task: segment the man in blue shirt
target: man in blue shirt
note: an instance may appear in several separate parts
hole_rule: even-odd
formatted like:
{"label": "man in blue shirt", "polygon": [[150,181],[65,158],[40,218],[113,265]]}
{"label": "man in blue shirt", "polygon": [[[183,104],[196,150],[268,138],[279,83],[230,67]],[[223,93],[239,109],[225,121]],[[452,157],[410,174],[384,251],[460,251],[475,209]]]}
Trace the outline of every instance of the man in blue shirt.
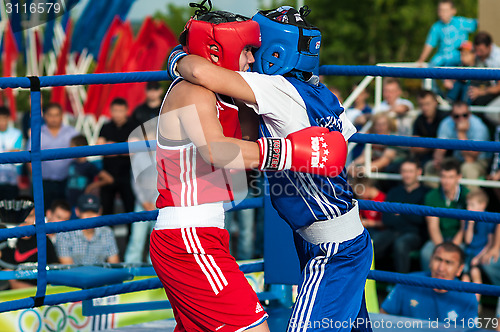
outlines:
{"label": "man in blue shirt", "polygon": [[[444,324],[463,321],[467,322],[472,321],[478,317],[478,303],[475,294],[403,285],[399,284],[393,290],[382,304],[381,311],[383,313],[420,319],[437,321]],[[448,280],[453,280],[460,276],[464,267],[464,252],[456,245],[451,242],[444,242],[435,247],[430,264],[430,275],[434,278]],[[428,273],[422,272],[414,274],[428,276]]]}
{"label": "man in blue shirt", "polygon": [[[444,119],[439,126],[438,131],[438,138],[445,139],[473,140],[478,141],[488,141],[490,138],[488,128],[481,119],[470,112],[469,107],[465,102],[458,101],[453,103],[452,111],[449,116]],[[488,153],[484,152],[455,150],[453,156],[461,162],[461,172],[464,178],[476,179],[482,176],[486,175],[486,171],[488,166]],[[436,149],[434,153],[434,160],[437,161],[443,160],[446,150],[440,149]]]}
{"label": "man in blue shirt", "polygon": [[429,32],[422,52],[417,62],[424,62],[429,56],[434,48],[438,47],[436,54],[431,59],[430,66],[458,66],[460,63],[460,55],[459,48],[463,41],[468,40],[468,34],[476,31],[477,27],[477,20],[463,17],[455,17],[456,9],[452,0],[440,0],[438,7],[438,15],[440,20],[433,24]]}

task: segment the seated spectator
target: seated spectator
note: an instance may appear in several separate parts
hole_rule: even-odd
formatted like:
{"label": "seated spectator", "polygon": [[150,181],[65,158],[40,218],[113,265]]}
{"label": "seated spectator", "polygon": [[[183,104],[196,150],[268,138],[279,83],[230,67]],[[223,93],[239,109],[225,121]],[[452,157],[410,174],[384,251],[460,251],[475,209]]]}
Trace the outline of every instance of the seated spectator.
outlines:
{"label": "seated spectator", "polygon": [[[471,101],[469,97],[469,89],[471,86],[476,87],[480,87],[486,84],[491,86],[491,81],[465,80],[455,80],[447,79],[443,81],[445,88],[449,90],[446,96],[451,102],[460,101],[466,102],[467,104],[471,104]],[[475,67],[477,64],[475,51],[474,51],[472,42],[467,40],[463,42],[460,48],[461,67]]]}
{"label": "seated spectator", "polygon": [[[478,318],[478,303],[474,294],[455,291],[451,291],[398,284],[395,287],[382,304],[380,312],[395,315],[425,320],[438,321],[441,323],[450,322],[471,321]],[[430,276],[434,278],[446,280],[454,280],[461,275],[464,265],[464,254],[461,248],[450,242],[444,242],[434,248],[430,265],[430,274],[425,272],[416,273],[413,275],[426,276]]]}
{"label": "seated spectator", "polygon": [[[383,145],[379,145],[373,144],[372,149],[371,172],[383,171],[392,164],[396,160],[397,154],[396,148]],[[387,112],[382,112],[372,116],[372,125],[368,133],[376,134],[389,135],[393,134],[395,129],[396,129],[394,120],[389,116]],[[367,172],[365,169],[365,156],[363,152],[348,166],[348,172],[353,178],[361,176]]]}
{"label": "seated spectator", "polygon": [[[359,199],[369,200],[379,202],[385,202],[386,194],[378,189],[372,179],[365,177],[359,177],[354,179],[354,191],[356,195]],[[360,217],[363,225],[369,232],[371,236],[372,236],[378,232],[383,228],[382,217],[382,213],[377,211],[365,210],[360,210]]]}
{"label": "seated spectator", "polygon": [[383,100],[381,104],[373,110],[374,114],[381,112],[388,112],[390,116],[394,118],[396,122],[396,135],[411,136],[414,118],[409,112],[415,108],[412,102],[406,99],[401,98],[402,93],[403,93],[399,79],[388,77],[383,79]]}
{"label": "seated spectator", "polygon": [[[492,38],[490,34],[486,32],[479,32],[474,39],[474,47],[476,58],[475,67],[500,68],[500,49],[497,45],[493,44]],[[479,105],[483,106],[488,105],[495,99],[500,96],[500,85],[497,80],[494,85],[488,82],[479,86],[470,86],[468,92],[472,105]]]}
{"label": "seated spectator", "polygon": [[[78,198],[83,194],[95,193],[103,186],[112,184],[114,180],[112,176],[105,170],[100,170],[92,163],[88,161],[86,157],[80,157],[73,160],[69,166],[66,196],[69,204],[73,208],[76,206]],[[72,138],[70,145],[71,147],[86,146],[88,145],[87,139],[83,135],[79,135]]]}
{"label": "seated spectator", "polygon": [[[438,129],[438,138],[449,139],[489,141],[489,132],[487,127],[480,118],[470,113],[469,106],[463,102],[454,102],[452,109],[451,114],[442,121]],[[461,162],[461,173],[464,178],[475,179],[485,175],[488,165],[488,154],[484,152],[455,150],[453,156]],[[426,175],[437,174],[436,168],[443,159],[446,153],[445,149],[436,149],[434,153],[434,159],[432,164],[425,167]]]}
{"label": "seated spectator", "polygon": [[[15,247],[13,249],[9,247],[3,250],[2,251],[2,260],[13,265],[21,265],[37,263],[38,259],[37,239],[36,235],[19,238],[17,239]],[[46,254],[47,264],[56,264],[60,262],[53,244],[49,237],[47,235],[46,242]],[[10,288],[15,289],[26,288],[36,286],[37,282],[35,278],[34,280],[9,280]],[[35,209],[33,209],[20,226],[35,225]]]}
{"label": "seated spectator", "polygon": [[136,107],[132,114],[131,118],[139,125],[144,123],[154,118],[159,116],[160,108],[162,103],[163,97],[163,90],[159,82],[153,81],[151,82],[147,82],[146,87],[146,99],[144,103]]}
{"label": "seated spectator", "polygon": [[[50,209],[46,211],[46,223],[53,222],[57,222],[69,220],[71,218],[72,212],[70,205],[64,200],[56,200],[52,202]],[[56,240],[56,233],[51,234],[47,234],[54,244]]]}
{"label": "seated spectator", "polygon": [[[134,212],[135,200],[131,184],[131,170],[130,159],[128,155],[113,155],[103,157],[103,170],[113,175],[114,183],[102,186],[100,196],[102,200],[103,214],[106,215],[115,213],[114,208],[115,198],[118,193],[122,201],[125,212]],[[117,98],[112,101],[110,111],[111,121],[103,125],[99,135],[97,144],[106,144],[123,142],[127,142],[130,135],[137,125],[134,121],[128,118],[128,104],[123,98]]]}
{"label": "seated spectator", "polygon": [[[426,232],[425,217],[416,215],[404,215],[388,213],[382,213],[382,220],[384,229],[372,236],[374,247],[374,253],[376,258],[384,257],[387,253],[392,253],[396,272],[405,273],[410,272],[410,253],[421,248]],[[402,183],[388,191],[385,202],[409,203],[421,205],[424,204],[424,198],[429,189],[419,183],[419,176],[423,173],[419,163],[416,159],[408,159],[401,164],[400,172],[402,179]]]}
{"label": "seated spectator", "polygon": [[[428,192],[425,197],[424,204],[432,207],[464,209],[466,206],[466,196],[468,193],[468,189],[458,183],[461,179],[460,164],[456,159],[448,158],[443,160],[440,166],[440,186]],[[428,216],[426,217],[428,232],[430,239],[423,247],[421,251],[421,266],[424,270],[428,268],[432,252],[437,245],[446,241],[451,241],[457,245],[462,245],[463,233],[460,220],[452,218],[442,217]]]}
{"label": "seated spectator", "polygon": [[[438,109],[438,102],[434,92],[427,90],[421,90],[417,96],[417,100],[421,113],[416,119],[413,126],[413,136],[437,138],[438,128],[442,120],[445,118],[446,114]],[[433,158],[434,149],[418,147],[411,147],[411,153],[420,160],[421,165],[424,165]]]}
{"label": "seated spectator", "polygon": [[[10,125],[11,121],[11,117],[10,110],[2,105],[0,108],[0,153],[18,151],[22,148],[22,132]],[[16,165],[12,164],[0,164],[0,200],[16,198],[19,194],[18,181],[18,170]]]}
{"label": "seated spectator", "polygon": [[[473,219],[468,221],[463,221],[462,226],[464,230],[465,256],[465,265],[462,280],[467,282],[482,283],[482,278],[479,266],[481,256],[487,252],[493,244],[493,234],[495,230],[496,224],[485,222],[475,222]],[[489,199],[486,193],[480,189],[469,192],[466,198],[467,202],[467,210],[481,212],[485,212]],[[480,294],[477,294],[478,301],[480,301]]]}
{"label": "seated spectator", "polygon": [[[119,263],[118,250],[113,232],[110,227],[105,226],[103,227],[72,231],[70,232],[57,233],[56,247],[62,264],[81,264],[86,265],[108,263]],[[101,215],[101,207],[99,198],[93,195],[85,194],[78,199],[76,211],[78,218],[83,219],[97,217]]]}

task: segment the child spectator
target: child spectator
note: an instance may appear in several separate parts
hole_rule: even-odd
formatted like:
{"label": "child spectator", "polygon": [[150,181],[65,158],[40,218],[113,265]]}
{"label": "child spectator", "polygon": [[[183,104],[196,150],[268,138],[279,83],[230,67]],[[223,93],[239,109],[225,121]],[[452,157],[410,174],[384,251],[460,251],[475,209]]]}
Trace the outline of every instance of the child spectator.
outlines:
{"label": "child spectator", "polygon": [[456,66],[460,64],[460,55],[458,49],[462,42],[468,39],[468,34],[476,31],[477,27],[477,20],[463,17],[455,17],[456,13],[456,9],[453,0],[440,0],[438,6],[438,11],[439,21],[433,24],[429,32],[423,49],[417,62],[425,62],[434,48],[438,47],[436,54],[430,60],[430,66]]}
{"label": "child spectator", "polygon": [[[37,239],[36,235],[29,236],[18,238],[14,249],[8,248],[2,251],[2,260],[13,265],[24,265],[37,263],[38,259]],[[56,264],[60,262],[53,244],[48,236],[46,236],[46,250],[47,264]],[[9,280],[10,288],[15,289],[26,288],[36,286],[37,283],[36,280]],[[27,226],[35,224],[35,210],[33,209],[23,222],[18,226]]]}
{"label": "child spectator", "polygon": [[[56,222],[65,221],[70,219],[72,214],[72,210],[70,206],[67,201],[63,200],[56,200],[52,202],[50,209],[46,211],[46,223],[52,222]],[[56,238],[56,233],[51,234],[47,234],[53,243],[55,244]]]}
{"label": "child spectator", "polygon": [[[69,167],[69,169],[66,195],[68,202],[72,208],[76,206],[78,198],[83,194],[95,192],[101,187],[107,185],[112,184],[114,181],[113,177],[105,170],[99,170],[95,165],[88,161],[86,157],[80,157],[73,160]],[[88,145],[87,139],[83,135],[79,135],[72,138],[70,144],[71,147],[86,146]],[[97,181],[93,181],[96,179],[97,177]]]}
{"label": "child spectator", "polygon": [[[471,103],[468,94],[469,87],[473,82],[473,86],[479,86],[485,83],[484,81],[456,80],[447,79],[443,81],[444,87],[449,90],[447,94],[447,99],[452,102],[457,101],[463,101],[469,104]],[[461,45],[459,49],[460,53],[461,67],[474,67],[476,64],[476,56],[474,51],[472,42],[465,40]]]}
{"label": "child spectator", "polygon": [[[113,232],[110,227],[104,226],[104,227],[85,229],[61,233],[57,233],[56,247],[62,264],[83,264],[85,265],[108,263],[119,263],[118,250]],[[76,212],[77,216],[82,219],[97,217],[101,215],[101,207],[99,198],[93,195],[85,194],[79,197]]]}
{"label": "child spectator", "polygon": [[[468,221],[463,221],[462,226],[464,229],[465,256],[465,265],[462,280],[467,282],[482,283],[482,279],[481,272],[478,265],[479,265],[481,258],[493,245],[493,234],[495,230],[496,224],[485,222],[475,222],[473,219]],[[485,211],[489,200],[487,195],[482,189],[476,189],[467,194],[466,198],[467,204],[467,210],[472,211],[483,212]],[[477,294],[478,302],[480,299],[480,294]]]}
{"label": "child spectator", "polygon": [[[10,111],[8,108],[1,106],[0,109],[0,153],[16,151],[20,150],[22,146],[22,136],[21,131],[9,125],[11,121],[11,116]],[[19,192],[17,181],[18,181],[18,174],[17,167],[13,164],[2,164],[0,167],[0,200],[7,199],[13,199],[18,196]]]}
{"label": "child spectator", "polygon": [[[355,179],[354,191],[358,198],[368,200],[379,202],[384,202],[386,198],[386,194],[378,189],[375,185],[374,181],[366,177],[359,177]],[[382,213],[377,211],[364,210],[360,210],[360,215],[363,226],[369,231],[371,236],[376,232],[383,228],[382,217]]]}

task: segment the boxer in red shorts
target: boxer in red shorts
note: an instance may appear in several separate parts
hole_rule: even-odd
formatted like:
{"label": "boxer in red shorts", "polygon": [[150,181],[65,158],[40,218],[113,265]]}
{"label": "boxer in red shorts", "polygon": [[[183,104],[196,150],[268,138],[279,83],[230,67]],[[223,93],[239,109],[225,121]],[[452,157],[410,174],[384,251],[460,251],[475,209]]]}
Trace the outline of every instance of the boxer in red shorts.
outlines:
{"label": "boxer in red shorts", "polygon": [[[223,201],[234,201],[230,168],[244,169],[253,168],[278,171],[288,169],[321,174],[341,171],[345,162],[344,138],[324,128],[312,127],[291,134],[285,138],[263,137],[257,142],[242,141],[237,108],[227,97],[216,94],[200,86],[192,84],[179,78],[173,82],[163,102],[158,123],[157,148],[158,189],[159,195],[156,203],[159,212],[155,228],[151,235],[150,252],[153,265],[171,303],[177,324],[175,331],[269,331],[266,320],[267,316],[254,292],[229,251],[229,234],[224,228],[224,214]],[[189,20],[180,38],[186,52],[202,56],[220,66],[233,70],[246,71],[254,61],[251,48],[260,46],[260,31],[257,23],[237,15],[226,12],[205,12],[197,13]],[[338,158],[331,158],[329,164],[319,169],[312,161],[317,152],[311,142],[311,138],[320,136],[329,141],[332,146],[339,146]]]}

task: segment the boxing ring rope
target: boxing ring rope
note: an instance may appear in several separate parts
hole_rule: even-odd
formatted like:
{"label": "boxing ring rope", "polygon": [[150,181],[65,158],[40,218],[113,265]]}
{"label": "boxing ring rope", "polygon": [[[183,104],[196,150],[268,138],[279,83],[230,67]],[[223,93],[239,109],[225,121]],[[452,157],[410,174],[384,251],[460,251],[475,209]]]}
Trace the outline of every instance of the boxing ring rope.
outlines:
{"label": "boxing ring rope", "polygon": [[[61,149],[41,150],[41,106],[40,87],[91,84],[109,84],[167,80],[170,79],[166,72],[136,72],[129,73],[95,74],[21,78],[0,78],[0,88],[29,88],[31,101],[31,151],[13,152],[0,154],[0,164],[26,162],[32,162],[36,222],[35,226],[24,226],[0,230],[0,241],[8,238],[36,235],[39,254],[37,281],[37,291],[34,297],[0,303],[0,312],[83,300],[111,295],[162,287],[157,278],[128,282],[121,284],[52,295],[45,295],[47,282],[46,255],[46,239],[45,234],[156,219],[157,211],[119,214],[115,215],[45,224],[44,217],[41,163],[44,160],[71,158],[96,155],[122,154],[132,152],[147,151],[148,146],[156,146],[155,141],[111,144],[106,145]],[[500,70],[486,69],[459,69],[431,68],[425,69],[380,67],[376,66],[321,66],[320,74],[357,76],[362,75],[422,78],[440,78],[500,80]],[[358,142],[400,146],[414,146],[494,152],[500,151],[500,142],[480,142],[409,137],[357,134],[351,139]],[[443,209],[409,204],[360,201],[360,208],[384,212],[439,216],[498,223],[500,222],[500,214],[487,212],[482,213],[456,209]],[[454,290],[500,296],[500,287],[411,276],[391,272],[371,271],[369,277],[378,281],[396,282],[427,287]],[[262,197],[243,201],[236,209],[261,207],[263,203]],[[247,271],[262,270],[262,262],[255,265],[247,264]]]}

